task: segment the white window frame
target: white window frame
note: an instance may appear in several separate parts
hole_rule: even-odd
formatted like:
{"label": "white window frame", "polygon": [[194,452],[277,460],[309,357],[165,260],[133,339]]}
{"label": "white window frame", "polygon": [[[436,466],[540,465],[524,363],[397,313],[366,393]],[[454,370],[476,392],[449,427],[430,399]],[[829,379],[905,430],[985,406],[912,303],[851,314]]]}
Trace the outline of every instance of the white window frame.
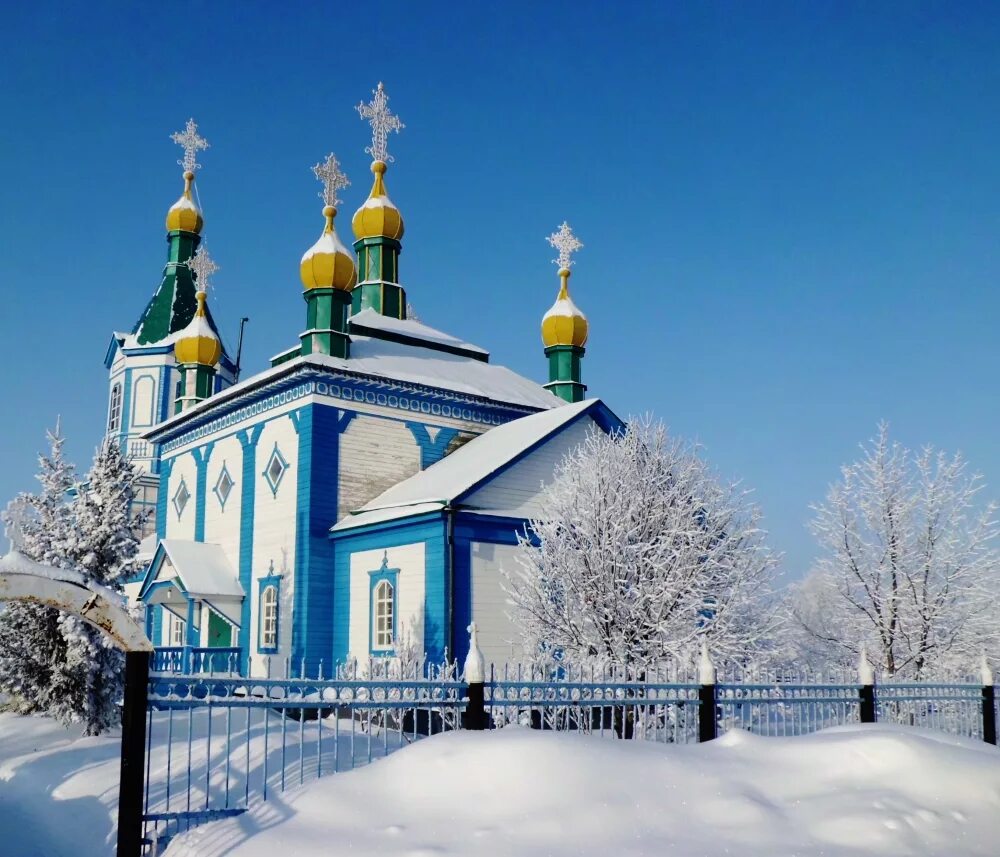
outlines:
{"label": "white window frame", "polygon": [[260,634],[259,647],[263,649],[277,649],[278,617],[278,587],[273,584],[268,584],[262,589],[260,597]]}
{"label": "white window frame", "polygon": [[169,633],[170,635],[170,646],[175,647],[182,647],[186,645],[186,639],[185,630],[186,622],[172,613],[169,613],[170,619]]}
{"label": "white window frame", "polygon": [[394,643],[394,629],[395,593],[393,584],[387,579],[382,579],[376,583],[372,597],[372,651],[379,651],[392,650]]}
{"label": "white window frame", "polygon": [[107,432],[109,435],[119,430],[121,426],[122,412],[122,382],[116,382],[112,387],[110,398],[108,425]]}

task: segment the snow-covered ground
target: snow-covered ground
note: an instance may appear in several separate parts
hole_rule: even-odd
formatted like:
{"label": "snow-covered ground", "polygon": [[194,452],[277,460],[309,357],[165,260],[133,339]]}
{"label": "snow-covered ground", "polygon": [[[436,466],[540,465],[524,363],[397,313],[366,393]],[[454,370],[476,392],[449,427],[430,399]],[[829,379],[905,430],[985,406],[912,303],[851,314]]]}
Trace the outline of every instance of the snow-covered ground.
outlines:
{"label": "snow-covered ground", "polygon": [[860,855],[996,855],[1000,838],[1000,752],[974,742],[923,731],[889,727],[846,727],[807,737],[779,739],[732,732],[708,746],[673,746],[611,741],[518,729],[489,734],[452,733],[421,742],[367,768],[319,781],[238,819],[193,831],[171,844],[168,857],[227,855],[234,857],[273,857],[278,853],[306,856],[336,853],[384,857],[428,857],[432,855],[547,855],[708,855],[844,857]]}
{"label": "snow-covered ground", "polygon": [[80,731],[65,728],[48,718],[25,717],[0,712],[0,854],[4,857],[108,857],[114,853],[120,758],[120,733],[94,738],[80,737]]}
{"label": "snow-covered ground", "polygon": [[[308,857],[338,853],[377,857],[428,857],[432,855],[645,855],[773,857],[841,857],[921,855],[996,855],[1000,838],[1000,752],[980,743],[921,730],[879,726],[840,728],[800,738],[761,738],[734,732],[708,745],[677,746],[624,742],[511,728],[492,733],[451,733],[421,741],[367,767],[331,776],[279,793],[241,817],[196,828],[171,842],[167,857],[273,857],[278,854]],[[11,857],[63,855],[105,857],[112,854],[118,769],[118,736],[84,739],[44,718],[0,714],[0,854]]]}

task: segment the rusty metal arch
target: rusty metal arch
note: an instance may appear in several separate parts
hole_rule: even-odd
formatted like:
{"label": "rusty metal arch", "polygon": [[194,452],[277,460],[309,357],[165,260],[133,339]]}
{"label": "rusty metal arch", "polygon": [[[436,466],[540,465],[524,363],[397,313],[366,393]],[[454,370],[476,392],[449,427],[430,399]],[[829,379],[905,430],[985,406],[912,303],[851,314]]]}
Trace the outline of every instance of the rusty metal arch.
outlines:
{"label": "rusty metal arch", "polygon": [[120,648],[126,652],[152,652],[154,646],[120,603],[115,593],[92,583],[88,584],[81,574],[72,571],[58,569],[35,562],[16,552],[11,552],[0,559],[0,601],[11,600],[29,601],[59,609],[77,616],[104,633]]}

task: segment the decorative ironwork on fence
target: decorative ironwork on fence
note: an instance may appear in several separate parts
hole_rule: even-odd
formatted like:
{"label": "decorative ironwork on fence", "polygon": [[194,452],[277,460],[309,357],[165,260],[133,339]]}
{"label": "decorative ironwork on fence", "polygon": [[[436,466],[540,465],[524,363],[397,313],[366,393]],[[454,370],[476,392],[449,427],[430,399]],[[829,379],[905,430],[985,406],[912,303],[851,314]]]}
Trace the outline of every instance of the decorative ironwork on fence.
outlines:
{"label": "decorative ironwork on fence", "polygon": [[156,673],[149,680],[144,816],[146,840],[151,846],[196,823],[242,813],[257,799],[267,800],[268,794],[316,777],[366,764],[423,736],[458,729],[464,706],[464,684],[449,678],[453,670],[393,678],[366,678],[355,670],[334,680],[299,678],[272,679],[200,674]]}
{"label": "decorative ironwork on fence", "polygon": [[285,662],[283,678],[248,678],[212,671],[213,661],[193,658],[189,649],[187,662],[203,672],[176,672],[186,661],[164,656],[149,681],[144,822],[147,845],[200,822],[240,813],[268,795],[316,777],[364,765],[422,737],[459,729],[497,729],[516,724],[536,729],[570,731],[600,738],[678,743],[709,740],[721,732],[738,729],[766,736],[797,736],[832,726],[878,720],[935,729],[996,743],[996,704],[991,674],[984,668],[981,682],[876,684],[864,657],[858,674],[716,669],[705,651],[697,670],[649,669],[642,672],[565,666],[491,669],[484,673],[481,658],[470,655],[465,672],[472,682],[458,680],[456,664],[433,668],[381,659],[339,670],[336,679],[294,677]]}

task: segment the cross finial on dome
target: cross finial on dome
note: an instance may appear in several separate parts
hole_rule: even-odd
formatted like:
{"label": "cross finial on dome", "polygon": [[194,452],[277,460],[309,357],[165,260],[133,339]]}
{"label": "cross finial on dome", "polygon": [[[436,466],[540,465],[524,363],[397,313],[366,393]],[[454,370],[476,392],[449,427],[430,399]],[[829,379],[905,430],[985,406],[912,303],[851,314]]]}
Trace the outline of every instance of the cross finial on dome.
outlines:
{"label": "cross finial on dome", "polygon": [[547,237],[547,241],[559,252],[558,258],[552,261],[562,269],[568,270],[573,263],[571,255],[584,246],[573,233],[567,222],[564,221],[558,231]]}
{"label": "cross finial on dome", "polygon": [[365,149],[376,161],[388,163],[394,160],[387,150],[387,138],[390,131],[398,132],[405,126],[398,117],[390,112],[387,105],[388,99],[382,82],[379,82],[377,89],[373,91],[373,99],[369,104],[361,103],[356,108],[363,120],[367,120],[372,128],[372,146]]}
{"label": "cross finial on dome", "polygon": [[183,132],[174,132],[170,138],[184,149],[184,158],[177,162],[187,172],[193,172],[202,166],[196,162],[196,153],[209,147],[208,141],[197,133],[197,123],[190,117]]}
{"label": "cross finial on dome", "polygon": [[325,188],[318,194],[326,205],[336,207],[341,200],[336,195],[338,190],[347,187],[350,183],[345,174],[340,168],[339,160],[331,152],[323,163],[318,163],[311,168],[315,175]]}
{"label": "cross finial on dome", "polygon": [[194,275],[198,292],[207,292],[211,278],[220,268],[210,256],[204,243],[198,249],[196,253],[186,264]]}

